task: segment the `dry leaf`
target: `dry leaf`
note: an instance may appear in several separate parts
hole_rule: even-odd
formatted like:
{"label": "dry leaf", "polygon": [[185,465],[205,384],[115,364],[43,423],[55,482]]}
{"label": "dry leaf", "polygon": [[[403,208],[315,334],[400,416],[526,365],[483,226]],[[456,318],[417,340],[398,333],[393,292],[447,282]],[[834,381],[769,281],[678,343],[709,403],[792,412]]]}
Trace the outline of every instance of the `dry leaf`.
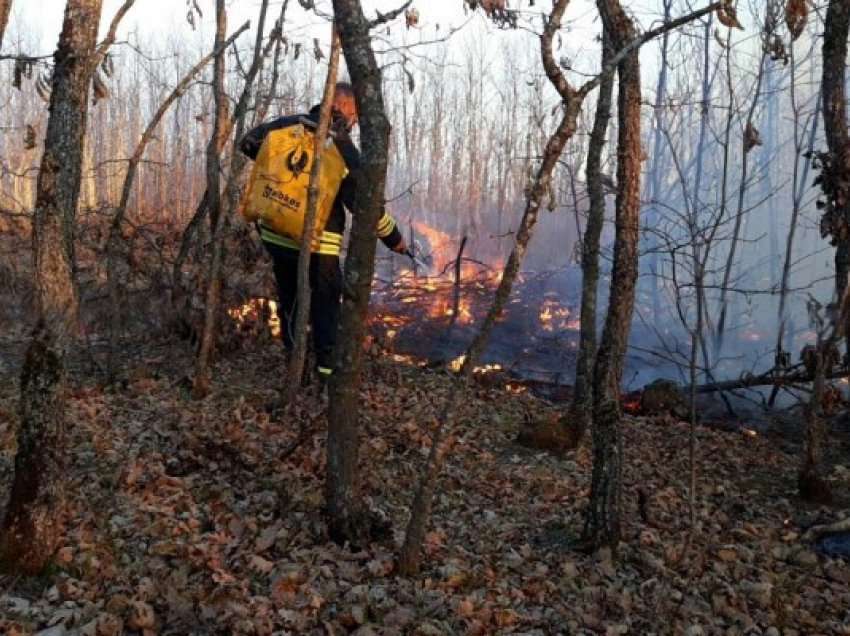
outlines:
{"label": "dry leaf", "polygon": [[796,41],[804,31],[808,15],[808,8],[806,0],[788,0],[785,12],[785,19],[786,25],[791,36],[792,41]]}
{"label": "dry leaf", "polygon": [[744,152],[747,153],[756,146],[763,145],[758,129],[750,122],[748,122],[745,130],[744,139]]}
{"label": "dry leaf", "polygon": [[405,11],[405,20],[407,29],[418,26],[419,22],[420,16],[418,9],[414,8],[410,8]]}
{"label": "dry leaf", "polygon": [[743,31],[743,27],[738,20],[736,9],[730,0],[724,0],[724,2],[718,6],[717,11],[718,20],[725,26],[732,28],[737,28]]}

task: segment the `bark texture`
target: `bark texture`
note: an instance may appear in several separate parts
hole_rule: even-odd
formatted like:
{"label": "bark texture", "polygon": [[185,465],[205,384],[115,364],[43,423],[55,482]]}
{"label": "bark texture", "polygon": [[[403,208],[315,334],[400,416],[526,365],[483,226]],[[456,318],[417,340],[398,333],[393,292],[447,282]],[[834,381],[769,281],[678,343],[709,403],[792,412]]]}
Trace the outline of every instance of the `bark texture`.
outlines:
{"label": "bark texture", "polygon": [[291,401],[300,388],[307,350],[307,328],[309,320],[311,303],[310,268],[311,253],[319,196],[319,179],[322,162],[322,154],[329,131],[339,60],[340,45],[336,29],[333,28],[328,70],[320,108],[320,112],[313,153],[314,159],[311,169],[310,182],[298,263],[296,314],[293,348],[288,371],[287,400]]}
{"label": "bark texture", "polygon": [[350,541],[359,545],[368,539],[373,527],[363,509],[358,490],[357,470],[359,453],[359,406],[358,401],[367,313],[373,275],[378,221],[384,210],[390,127],[385,111],[380,68],[373,52],[368,23],[359,0],[333,0],[333,6],[338,32],[354,89],[359,116],[362,158],[360,170],[355,174],[357,187],[356,206],[343,279],[342,312],[337,339],[335,368],[329,384],[329,399],[326,492],[328,525],[331,538],[338,542]]}
{"label": "bark texture", "polygon": [[[213,92],[215,107],[215,116],[213,132],[207,148],[206,176],[207,180],[206,201],[210,216],[213,240],[205,305],[203,326],[193,385],[193,394],[197,397],[203,397],[209,392],[209,371],[215,342],[216,320],[221,294],[221,280],[218,274],[223,256],[222,252],[221,185],[221,160],[220,153],[229,132],[226,122],[228,109],[225,91],[225,56],[223,51],[215,57],[214,65]],[[225,39],[227,18],[224,0],[216,0],[216,31],[214,49],[220,50]]]}
{"label": "bark texture", "polygon": [[821,177],[821,185],[827,195],[827,211],[822,222],[822,234],[830,236],[836,248],[835,261],[835,282],[837,298],[842,298],[847,285],[850,268],[850,188],[847,184],[850,179],[850,133],[848,133],[846,89],[846,65],[850,27],[850,3],[845,0],[830,0],[827,11],[824,28],[823,55],[822,100],[824,127],[828,150]]}
{"label": "bark texture", "polygon": [[814,379],[810,400],[805,409],[805,430],[803,459],[798,477],[798,490],[801,498],[807,501],[823,504],[829,504],[832,500],[832,495],[829,483],[825,478],[822,467],[823,447],[826,430],[823,411],[823,402],[826,386],[824,356],[825,346],[819,342],[813,352],[815,365]]}
{"label": "bark texture", "polygon": [[27,351],[21,378],[20,418],[14,480],[0,535],[0,564],[4,570],[25,574],[37,574],[48,564],[62,531],[63,522],[66,430],[65,407],[66,352],[76,320],[77,300],[73,277],[72,254],[74,214],[80,189],[83,141],[85,131],[91,68],[102,7],[101,0],[68,0],[58,47],[55,55],[46,139],[38,180],[33,225],[34,276],[36,325]]}
{"label": "bark texture", "polygon": [[[620,506],[623,457],[619,390],[625,353],[631,325],[637,275],[640,196],[641,136],[640,105],[640,72],[638,52],[635,48],[621,59],[618,66],[618,104],[617,185],[614,258],[608,309],[603,334],[594,369],[593,458],[591,493],[586,522],[586,537],[594,547],[609,547],[615,552],[620,538]],[[617,0],[597,0],[597,7],[615,49],[621,50],[635,37],[635,27]]]}
{"label": "bark texture", "polygon": [[12,5],[12,0],[0,0],[0,50],[2,50],[2,45],[6,28],[7,27]]}
{"label": "bark texture", "polygon": [[[600,85],[594,121],[589,143],[586,170],[589,207],[585,230],[582,240],[582,292],[581,296],[579,349],[573,400],[570,411],[563,424],[570,432],[570,438],[573,447],[578,446],[591,420],[593,403],[593,369],[597,346],[597,293],[599,274],[600,239],[604,223],[605,207],[605,192],[602,180],[601,162],[611,115],[614,78],[613,74],[608,74]],[[612,54],[610,38],[603,32],[603,67]]]}

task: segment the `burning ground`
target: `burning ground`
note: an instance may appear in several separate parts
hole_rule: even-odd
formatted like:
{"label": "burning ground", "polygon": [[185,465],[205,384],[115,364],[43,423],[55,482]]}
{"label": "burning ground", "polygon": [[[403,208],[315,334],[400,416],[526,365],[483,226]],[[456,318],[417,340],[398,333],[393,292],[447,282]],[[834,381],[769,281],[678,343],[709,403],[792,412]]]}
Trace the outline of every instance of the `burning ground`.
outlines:
{"label": "burning ground", "polygon": [[[587,448],[562,458],[526,450],[513,442],[528,423],[558,416],[560,407],[531,395],[523,386],[480,380],[456,411],[451,432],[457,439],[439,483],[422,577],[409,580],[396,575],[394,560],[436,417],[451,388],[452,378],[399,362],[373,345],[364,383],[361,463],[365,496],[393,524],[393,536],[353,551],[329,543],[321,514],[325,448],[321,402],[306,391],[288,415],[265,412],[282,366],[282,351],[272,343],[242,349],[219,362],[213,394],[203,401],[192,401],[181,377],[193,360],[182,345],[147,341],[134,362],[126,387],[111,392],[88,380],[72,387],[67,537],[50,572],[34,580],[3,579],[0,601],[0,632],[17,635],[57,625],[52,634],[186,633],[415,634],[565,633],[584,634],[837,634],[850,632],[850,569],[844,561],[821,554],[802,535],[809,524],[833,520],[838,510],[804,508],[794,499],[797,455],[783,451],[765,437],[698,429],[697,530],[689,537],[687,522],[687,427],[669,418],[626,418],[625,543],[618,563],[575,551],[589,485],[590,457]],[[15,407],[16,379],[10,368],[0,383],[3,440],[8,440]],[[833,470],[837,491],[850,486],[847,466]],[[12,449],[6,442],[3,457],[6,477]]]}

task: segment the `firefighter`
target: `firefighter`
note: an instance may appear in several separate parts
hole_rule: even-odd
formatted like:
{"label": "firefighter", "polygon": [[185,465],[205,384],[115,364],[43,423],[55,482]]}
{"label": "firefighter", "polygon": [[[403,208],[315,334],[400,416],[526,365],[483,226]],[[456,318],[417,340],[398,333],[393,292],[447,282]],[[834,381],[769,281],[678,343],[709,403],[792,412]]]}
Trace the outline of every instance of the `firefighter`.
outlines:
{"label": "firefighter", "polygon": [[[358,119],[353,87],[348,83],[341,82],[336,85],[332,108],[331,135],[348,171],[340,186],[324,228],[313,247],[310,263],[311,300],[310,321],[319,379],[323,382],[332,374],[334,345],[339,318],[342,281],[339,257],[346,223],[345,208],[354,215],[355,177],[361,162],[359,151],[352,141],[350,134]],[[284,344],[288,350],[292,350],[295,325],[295,306],[297,294],[297,273],[300,244],[292,238],[276,233],[260,220],[258,225],[262,241],[272,259],[279,299],[279,311]],[[314,127],[318,125],[320,106],[316,105],[305,115],[284,116],[255,128],[242,139],[239,146],[242,153],[255,161],[269,132],[301,124],[308,120]],[[407,246],[392,217],[386,212],[378,222],[377,235],[390,250],[400,254],[407,254]]]}

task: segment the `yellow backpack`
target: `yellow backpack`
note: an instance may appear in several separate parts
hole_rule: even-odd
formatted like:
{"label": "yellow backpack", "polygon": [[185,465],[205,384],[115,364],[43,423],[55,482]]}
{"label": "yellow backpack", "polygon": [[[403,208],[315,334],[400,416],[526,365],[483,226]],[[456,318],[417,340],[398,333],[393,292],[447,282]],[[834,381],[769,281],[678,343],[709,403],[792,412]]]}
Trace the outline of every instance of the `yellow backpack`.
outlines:
{"label": "yellow backpack", "polygon": [[[313,161],[315,135],[312,126],[303,123],[268,132],[255,161],[241,209],[243,217],[250,222],[258,221],[272,231],[300,243],[304,226],[310,177]],[[342,181],[348,173],[343,157],[329,135],[326,142],[319,174],[319,193],[314,230],[312,250],[318,250],[319,240],[332,210],[333,204]]]}

